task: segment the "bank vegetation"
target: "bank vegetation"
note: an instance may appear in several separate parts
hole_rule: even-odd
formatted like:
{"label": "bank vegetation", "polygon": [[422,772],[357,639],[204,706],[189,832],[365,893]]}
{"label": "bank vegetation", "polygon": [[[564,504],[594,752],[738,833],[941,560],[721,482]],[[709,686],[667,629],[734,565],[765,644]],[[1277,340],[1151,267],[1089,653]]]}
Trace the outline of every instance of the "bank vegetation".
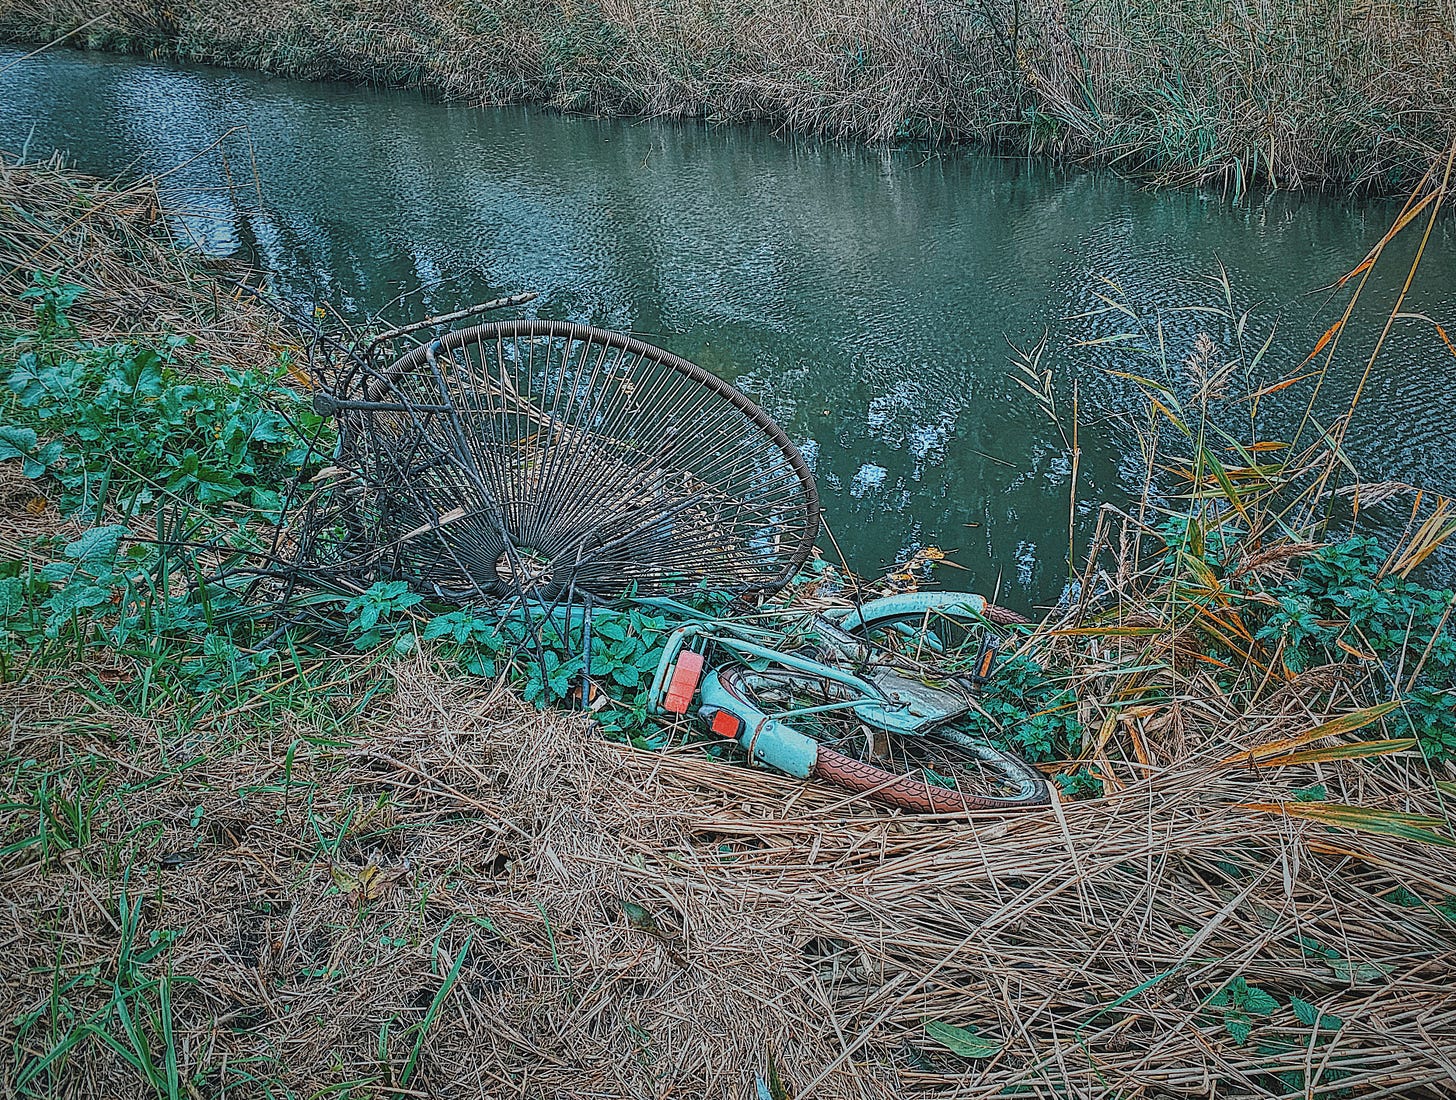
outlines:
{"label": "bank vegetation", "polygon": [[540,103],[570,111],[765,122],[786,131],[868,141],[980,145],[1011,153],[1093,162],[1165,183],[1214,183],[1236,192],[1250,187],[1406,190],[1456,135],[1456,0],[975,0],[919,0],[891,5],[850,0],[767,4],[754,0],[412,0],[280,0],[267,4],[126,0],[103,6],[72,0],[0,0],[0,36],[37,45],[67,36],[67,44],[245,67],[286,74],[416,87],[475,104]]}

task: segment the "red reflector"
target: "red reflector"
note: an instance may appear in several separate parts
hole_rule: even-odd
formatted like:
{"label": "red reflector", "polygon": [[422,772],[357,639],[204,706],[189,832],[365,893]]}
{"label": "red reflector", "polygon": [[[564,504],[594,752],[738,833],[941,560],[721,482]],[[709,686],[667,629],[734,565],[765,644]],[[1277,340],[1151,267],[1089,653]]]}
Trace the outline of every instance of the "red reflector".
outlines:
{"label": "red reflector", "polygon": [[684,649],[679,655],[673,669],[669,683],[663,708],[668,712],[676,714],[686,714],[696,691],[703,668],[704,660],[703,655],[691,650]]}
{"label": "red reflector", "polygon": [[727,711],[720,710],[714,715],[711,725],[712,731],[724,737],[736,739],[743,728],[741,719]]}

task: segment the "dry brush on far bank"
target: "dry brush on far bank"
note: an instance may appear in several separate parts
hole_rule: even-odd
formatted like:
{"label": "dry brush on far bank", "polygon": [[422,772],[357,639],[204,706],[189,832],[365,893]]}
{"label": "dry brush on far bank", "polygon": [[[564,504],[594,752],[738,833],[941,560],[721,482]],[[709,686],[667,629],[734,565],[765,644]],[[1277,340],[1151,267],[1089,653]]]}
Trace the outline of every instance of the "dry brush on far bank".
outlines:
{"label": "dry brush on far bank", "polygon": [[607,0],[521,4],[474,0],[415,3],[285,1],[270,5],[124,1],[102,11],[78,0],[2,0],[0,35],[35,44],[70,34],[69,43],[247,67],[287,74],[417,86],[476,103],[539,102],[569,110],[765,121],[790,131],[878,141],[987,144],[1006,151],[1094,161],[1167,182],[1215,182],[1234,190],[1257,187],[1395,190],[1408,187],[1456,133],[1456,7],[1451,0],[1264,0],[1258,4],[1150,3],[1143,0],[1025,0],[1021,2],[922,0],[898,6],[858,3],[775,5]]}

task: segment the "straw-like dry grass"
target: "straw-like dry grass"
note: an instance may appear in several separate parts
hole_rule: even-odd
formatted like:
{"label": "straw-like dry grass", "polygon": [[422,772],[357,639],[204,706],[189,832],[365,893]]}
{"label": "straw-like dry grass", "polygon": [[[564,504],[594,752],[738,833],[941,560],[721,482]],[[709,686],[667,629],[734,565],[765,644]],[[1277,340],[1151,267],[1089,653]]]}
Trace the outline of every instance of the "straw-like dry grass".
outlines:
{"label": "straw-like dry grass", "polygon": [[471,102],[544,102],[569,110],[767,121],[793,131],[866,139],[987,143],[1009,151],[1095,160],[1166,181],[1215,180],[1229,187],[1406,188],[1452,139],[1456,107],[1456,8],[1451,0],[1269,0],[1231,4],[1186,0],[1047,0],[773,5],[601,0],[520,5],[493,0],[433,0],[429,3],[321,3],[287,0],[270,5],[126,1],[101,8],[78,0],[2,0],[0,35],[38,44],[70,33],[72,43],[236,65],[311,77],[338,77],[424,87]]}
{"label": "straw-like dry grass", "polygon": [[152,337],[161,332],[190,338],[216,362],[244,364],[272,359],[289,346],[275,315],[235,285],[247,274],[186,251],[173,226],[163,214],[154,180],[144,179],[124,185],[105,183],[64,170],[58,156],[47,163],[19,165],[0,153],[0,228],[0,319],[24,315],[30,308],[16,298],[29,286],[36,270],[56,274],[87,288],[97,288],[78,315],[80,334],[102,341]]}
{"label": "straw-like dry grass", "polygon": [[[13,720],[10,756],[63,772],[61,791],[128,791],[96,812],[87,841],[46,862],[7,860],[3,928],[7,1013],[46,1015],[56,987],[94,971],[96,984],[64,991],[74,1017],[116,1032],[114,981],[169,980],[178,1064],[200,1095],[262,1095],[252,1077],[308,1095],[354,1080],[354,1095],[392,1095],[390,1083],[431,1095],[747,1096],[772,1059],[794,1096],[1000,1095],[1020,1081],[1032,1095],[1225,1094],[1339,1095],[1440,1095],[1449,1078],[1456,1025],[1450,916],[1396,903],[1397,886],[1428,897],[1456,893],[1456,865],[1446,849],[1345,835],[1233,808],[1283,787],[1256,774],[1185,764],[1117,796],[1020,819],[963,824],[899,819],[802,785],[681,756],[652,756],[599,742],[581,721],[537,712],[409,663],[393,669],[394,692],[350,732],[293,717],[247,732],[218,723],[189,731],[98,709],[45,679],[5,693]],[[119,1058],[93,1038],[77,1047],[53,1084],[61,1096],[148,1094]],[[1238,976],[1281,1001],[1241,1046],[1205,1001]],[[972,1027],[1004,1048],[990,1060],[966,1062],[926,1039],[925,1019]],[[1422,776],[1347,770],[1366,802],[1409,808]],[[11,1050],[12,1075],[66,1034],[48,1023]],[[162,936],[171,948],[136,974],[116,975],[118,955]],[[1320,1032],[1299,1023],[1290,995],[1340,1019]],[[136,994],[134,1012],[159,1002],[156,988]],[[444,997],[421,1043],[420,1029],[441,990]]]}
{"label": "straw-like dry grass", "polygon": [[[1445,808],[1454,774],[1405,745],[1346,760],[1333,750],[1350,740],[1325,722],[1369,707],[1364,685],[1339,670],[1313,670],[1276,682],[1220,681],[1204,669],[1200,612],[1174,610],[1163,580],[1110,527],[1091,558],[1106,574],[1105,597],[1046,627],[1077,670],[1090,738],[1084,755],[1114,793],[1018,817],[952,821],[905,817],[819,787],[713,762],[694,750],[648,753],[600,741],[584,717],[530,710],[503,688],[445,672],[428,657],[301,655],[258,686],[159,697],[144,713],[123,705],[143,676],[166,677],[140,653],[96,650],[84,662],[58,658],[0,686],[6,741],[0,835],[0,1078],[7,1092],[40,1096],[756,1096],[833,1097],[1118,1096],[1444,1097],[1456,1072],[1456,857]],[[178,280],[189,263],[157,248],[144,275],[104,252],[149,247],[90,219],[87,278],[103,292]],[[10,166],[0,208],[21,207],[24,224],[60,224],[75,191],[108,208],[101,185]],[[7,559],[59,530],[54,510],[22,505],[3,530]],[[1309,548],[1271,540],[1245,567],[1275,578]],[[94,336],[140,334],[146,321],[104,312],[78,315]],[[1152,681],[1116,670],[1160,663],[1169,686],[1152,706],[1128,696]],[[942,1023],[975,1031],[980,1057],[961,1057],[932,1037]],[[1301,806],[1356,806],[1352,829],[1297,815]],[[0,246],[27,265],[47,237],[8,231]],[[233,333],[236,354],[266,347],[269,333]],[[187,326],[200,296],[160,322]],[[1229,608],[1187,600],[1227,623]],[[1323,802],[1293,798],[1320,783]]]}

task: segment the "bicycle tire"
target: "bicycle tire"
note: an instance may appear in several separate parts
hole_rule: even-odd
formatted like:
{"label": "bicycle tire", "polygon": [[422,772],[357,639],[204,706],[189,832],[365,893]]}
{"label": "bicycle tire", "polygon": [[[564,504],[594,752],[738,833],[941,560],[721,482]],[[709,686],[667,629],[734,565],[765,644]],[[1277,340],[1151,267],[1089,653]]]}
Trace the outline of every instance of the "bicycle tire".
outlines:
{"label": "bicycle tire", "polygon": [[[1037,809],[1050,803],[1050,790],[1038,772],[1034,783],[1027,795],[1009,798],[973,794],[957,789],[942,788],[906,774],[898,774],[821,746],[812,773],[814,777],[838,787],[911,812],[932,814],[961,814],[982,811],[1016,811]],[[1009,754],[1001,754],[1008,764],[1031,771],[1030,766]],[[933,739],[940,735],[932,732],[924,736]]]}

